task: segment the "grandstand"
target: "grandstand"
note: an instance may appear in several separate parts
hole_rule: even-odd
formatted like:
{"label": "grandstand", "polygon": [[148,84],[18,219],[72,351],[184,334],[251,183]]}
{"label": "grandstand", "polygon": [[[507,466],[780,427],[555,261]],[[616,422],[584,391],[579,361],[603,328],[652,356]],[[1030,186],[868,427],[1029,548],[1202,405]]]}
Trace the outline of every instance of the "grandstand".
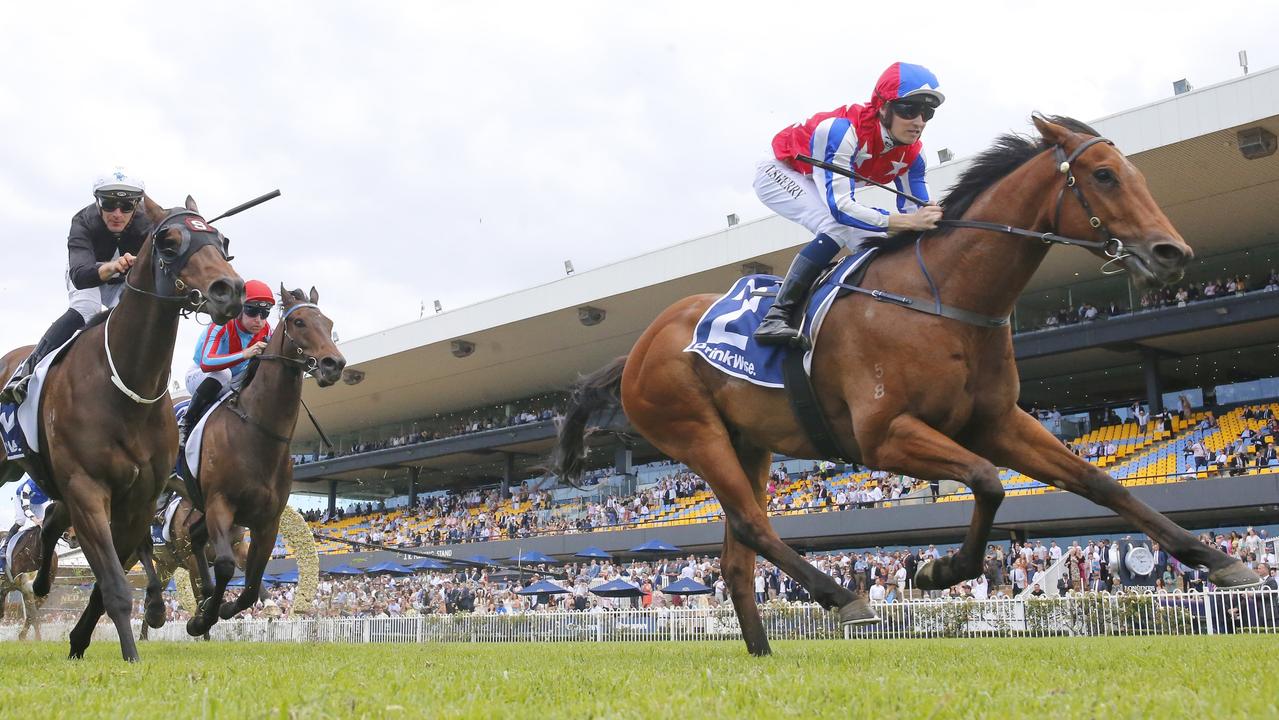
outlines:
{"label": "grandstand", "polygon": [[[1206,293],[1192,302],[1156,302],[1125,278],[1101,278],[1096,258],[1078,250],[1055,249],[1016,307],[1015,343],[1025,405],[1059,408],[1045,423],[1084,453],[1091,444],[1114,445],[1115,452],[1090,458],[1159,509],[1208,522],[1228,517],[1274,518],[1275,462],[1241,468],[1197,467],[1189,451],[1198,441],[1212,453],[1236,443],[1245,428],[1261,433],[1267,423],[1250,418],[1279,396],[1275,345],[1279,338],[1279,292],[1268,289],[1267,272],[1279,265],[1279,156],[1245,159],[1236,148],[1239,131],[1257,127],[1279,135],[1279,68],[1271,68],[1093,121],[1143,171],[1156,198],[1199,257],[1185,280],[1196,291],[1223,278],[1244,280],[1230,292]],[[333,511],[339,499],[376,502],[451,489],[515,485],[536,475],[555,431],[543,412],[576,377],[625,352],[660,308],[689,293],[722,291],[744,272],[780,271],[806,237],[799,228],[770,216],[560,280],[341,343],[353,372],[348,383],[319,393],[308,386],[304,398],[340,448],[329,458],[305,418],[297,432],[296,492],[326,496]],[[934,502],[928,485],[877,504],[901,512],[867,524],[862,511],[811,502],[875,485],[868,472],[854,469],[814,481],[786,462],[787,477],[776,486],[774,512],[786,538],[813,547],[849,541],[820,517],[858,512],[857,524],[891,534],[892,523],[930,522],[936,537],[952,536],[967,524],[968,491],[949,487]],[[1005,470],[1001,476],[1009,498],[1000,514],[1001,526],[1033,530],[1072,521],[1113,528],[1105,517],[1030,478]],[[708,492],[700,491],[651,508],[642,522],[622,523],[576,535],[580,545],[598,544],[598,533],[617,534],[613,547],[654,528],[698,538],[714,534],[720,506]],[[630,437],[597,436],[598,459],[613,493],[634,494],[650,484],[636,464],[660,459],[652,449]],[[1182,395],[1190,409],[1184,418],[1174,412],[1163,429],[1141,428],[1126,410],[1136,401],[1153,413],[1181,409]],[[1094,320],[1044,328],[1045,314],[1086,304],[1107,309]],[[405,532],[427,536],[442,520],[392,509],[379,522],[404,522]],[[966,166],[962,159],[933,166],[928,177],[933,188],[947,187]],[[325,525],[326,532],[350,538],[370,529],[368,518],[353,517]],[[521,516],[528,504],[506,496],[484,510],[490,517]],[[556,493],[564,506],[556,521],[575,522],[574,493]],[[600,419],[613,430],[624,430],[624,417]],[[349,550],[339,543],[326,543],[322,551]],[[486,538],[475,552],[488,552],[494,541]],[[437,429],[467,427],[452,437]]]}

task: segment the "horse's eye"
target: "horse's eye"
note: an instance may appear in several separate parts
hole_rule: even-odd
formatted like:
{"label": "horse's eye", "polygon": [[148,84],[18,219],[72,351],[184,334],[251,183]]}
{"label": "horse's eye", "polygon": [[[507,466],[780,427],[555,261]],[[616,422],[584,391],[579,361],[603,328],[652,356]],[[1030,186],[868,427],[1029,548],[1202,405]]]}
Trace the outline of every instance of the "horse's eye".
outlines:
{"label": "horse's eye", "polygon": [[1100,183],[1107,185],[1113,185],[1117,184],[1117,179],[1113,172],[1108,168],[1099,168],[1093,172],[1094,178]]}
{"label": "horse's eye", "polygon": [[305,324],[303,320],[299,318],[295,318],[293,322],[296,328],[301,328],[305,326]]}

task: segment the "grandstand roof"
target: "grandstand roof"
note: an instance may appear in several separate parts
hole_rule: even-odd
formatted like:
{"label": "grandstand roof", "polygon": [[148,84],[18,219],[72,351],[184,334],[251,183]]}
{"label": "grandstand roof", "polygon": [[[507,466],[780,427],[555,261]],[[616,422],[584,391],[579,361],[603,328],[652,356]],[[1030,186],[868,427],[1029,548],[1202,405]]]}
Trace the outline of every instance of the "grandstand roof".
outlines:
{"label": "grandstand roof", "polygon": [[[741,274],[744,263],[760,263],[780,272],[808,236],[802,229],[778,217],[770,216],[591,270],[341,343],[349,367],[366,373],[363,382],[321,390],[308,383],[303,396],[329,433],[349,431],[563,389],[577,376],[626,351],[661,308],[686,295],[724,290]],[[1145,174],[1154,196],[1200,256],[1279,241],[1279,225],[1274,198],[1279,196],[1279,155],[1249,162],[1237,150],[1236,131],[1260,125],[1279,135],[1279,66],[1105,117],[1090,123],[1117,144]],[[1097,276],[1097,259],[1085,253],[1058,247],[1029,286],[1031,292]],[[933,167],[928,178],[935,189],[950,186],[967,163],[960,160]],[[605,310],[605,320],[589,328],[578,321],[578,308],[587,305]],[[458,359],[450,350],[454,339],[474,343],[474,354]],[[297,439],[306,442],[316,435],[305,419],[297,427]]]}

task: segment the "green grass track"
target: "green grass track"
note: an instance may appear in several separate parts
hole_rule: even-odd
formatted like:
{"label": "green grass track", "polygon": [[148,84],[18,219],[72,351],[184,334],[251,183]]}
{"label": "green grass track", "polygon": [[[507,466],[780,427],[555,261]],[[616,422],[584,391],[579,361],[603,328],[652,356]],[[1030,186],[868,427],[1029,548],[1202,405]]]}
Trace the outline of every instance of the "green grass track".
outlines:
{"label": "green grass track", "polygon": [[0,646],[0,718],[416,718],[420,717],[531,718],[867,718],[1174,718],[1279,717],[1279,694],[1273,662],[1279,641],[1274,635],[1135,638],[823,641],[775,642],[773,657],[752,659],[740,643],[309,645],[230,643],[141,643],[142,664],[122,663],[115,642],[95,642],[84,661],[67,661],[65,643],[6,643]]}

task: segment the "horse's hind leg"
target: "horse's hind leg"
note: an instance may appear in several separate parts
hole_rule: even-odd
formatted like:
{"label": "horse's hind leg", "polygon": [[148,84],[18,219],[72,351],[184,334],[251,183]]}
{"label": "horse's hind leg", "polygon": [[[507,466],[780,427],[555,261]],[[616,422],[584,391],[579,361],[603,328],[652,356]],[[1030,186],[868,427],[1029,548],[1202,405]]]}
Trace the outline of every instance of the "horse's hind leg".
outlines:
{"label": "horse's hind leg", "polygon": [[[756,553],[738,540],[730,524],[725,522],[725,537],[721,560],[721,569],[738,618],[743,637],[751,654],[758,656],[772,654],[765,629],[758,609],[753,583],[756,564]],[[762,507],[767,507],[767,481],[770,453],[752,447],[744,451],[739,448],[738,457],[748,477],[752,478],[757,503]]]}
{"label": "horse's hind leg", "polygon": [[996,468],[987,460],[972,453],[916,418],[900,414],[890,422],[882,438],[869,439],[864,445],[867,464],[873,467],[899,472],[924,480],[957,479],[973,491],[974,506],[969,528],[959,550],[955,556],[927,563],[919,568],[914,579],[920,589],[929,590],[945,588],[981,574],[986,542],[997,510],[1004,496],[1004,491]]}
{"label": "horse's hind leg", "polygon": [[154,566],[153,549],[151,541],[149,537],[138,546],[137,555],[147,577],[144,626],[148,626],[156,629],[163,627],[166,619],[166,611],[162,594],[163,586]]}
{"label": "horse's hind leg", "polygon": [[1140,500],[1106,473],[1075,455],[1027,413],[1016,409],[1001,423],[998,433],[992,432],[989,442],[989,456],[992,460],[1040,481],[1082,496],[1117,513],[1134,524],[1184,564],[1210,568],[1209,580],[1220,587],[1247,587],[1259,584],[1262,579],[1240,561],[1200,542],[1190,533]]}
{"label": "horse's hind leg", "polygon": [[253,529],[247,557],[245,563],[245,588],[235,601],[223,603],[218,613],[222,619],[228,619],[256,603],[260,596],[263,575],[277,536],[279,523],[278,518],[275,522],[265,527]]}
{"label": "horse's hind leg", "polygon": [[47,508],[41,532],[41,549],[39,565],[36,577],[32,584],[32,590],[40,598],[46,597],[51,590],[52,580],[52,563],[56,553],[56,543],[70,526],[70,517],[65,503],[55,500]]}

